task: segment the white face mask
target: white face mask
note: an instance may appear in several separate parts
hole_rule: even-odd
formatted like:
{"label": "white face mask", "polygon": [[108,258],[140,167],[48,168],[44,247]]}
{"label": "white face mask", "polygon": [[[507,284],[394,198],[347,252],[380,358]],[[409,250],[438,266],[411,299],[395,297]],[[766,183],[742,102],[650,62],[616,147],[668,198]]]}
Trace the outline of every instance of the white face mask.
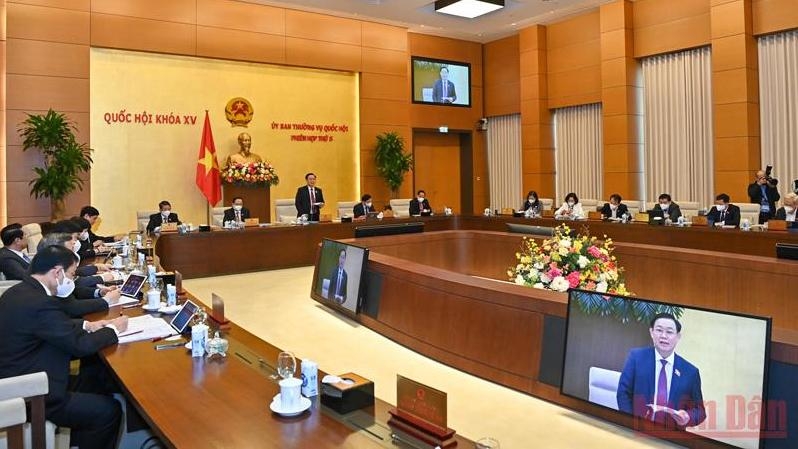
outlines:
{"label": "white face mask", "polygon": [[365,205],[366,207],[371,208],[372,206],[372,202],[366,202]]}
{"label": "white face mask", "polygon": [[668,209],[670,204],[668,203],[660,203],[660,207],[662,210],[666,210]]}
{"label": "white face mask", "polygon": [[532,196],[528,198],[528,202],[533,203],[536,201],[536,197]]}
{"label": "white face mask", "polygon": [[162,211],[161,213],[164,218],[164,219],[168,219],[169,216],[171,212],[169,211]]}
{"label": "white face mask", "polygon": [[77,255],[81,247],[81,243],[80,240],[76,240],[74,244],[73,251]]}
{"label": "white face mask", "polygon": [[232,208],[236,211],[241,211],[243,207],[242,205],[233,205]]}
{"label": "white face mask", "polygon": [[718,211],[724,211],[726,209],[726,205],[717,205],[715,206]]}
{"label": "white face mask", "polygon": [[89,237],[88,231],[84,231],[80,234],[79,238],[80,240],[84,240],[84,241],[88,239]]}
{"label": "white face mask", "polygon": [[423,202],[425,198],[423,197],[418,197],[417,199],[419,203]]}
{"label": "white face mask", "polygon": [[71,295],[75,288],[75,284],[73,280],[69,278],[63,272],[63,280],[59,281],[57,285],[56,294],[58,297],[65,298]]}
{"label": "white face mask", "polygon": [[573,201],[569,201],[567,202],[568,206],[574,206],[575,204],[575,202]]}

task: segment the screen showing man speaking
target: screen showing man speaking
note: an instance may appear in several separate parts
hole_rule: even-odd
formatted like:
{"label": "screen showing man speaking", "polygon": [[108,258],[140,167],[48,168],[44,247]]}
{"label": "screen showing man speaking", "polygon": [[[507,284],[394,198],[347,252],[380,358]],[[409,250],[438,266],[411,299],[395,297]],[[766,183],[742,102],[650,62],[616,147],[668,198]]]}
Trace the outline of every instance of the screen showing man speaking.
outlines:
{"label": "screen showing man speaking", "polygon": [[322,298],[352,313],[357,313],[358,311],[362,273],[367,257],[368,249],[327,239],[323,239],[319,263],[317,281],[314,292]]}
{"label": "screen showing man speaking", "polygon": [[416,57],[412,57],[413,103],[424,103],[454,106],[470,106],[470,65],[466,63]]}

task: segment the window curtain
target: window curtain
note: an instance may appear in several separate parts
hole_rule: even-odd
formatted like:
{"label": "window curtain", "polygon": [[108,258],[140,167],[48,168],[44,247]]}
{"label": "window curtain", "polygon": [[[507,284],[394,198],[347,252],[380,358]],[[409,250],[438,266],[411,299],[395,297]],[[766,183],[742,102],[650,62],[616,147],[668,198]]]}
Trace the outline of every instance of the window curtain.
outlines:
{"label": "window curtain", "polygon": [[602,199],[603,182],[602,131],[602,109],[600,104],[589,104],[577,106],[555,109],[553,113],[555,145],[556,188],[557,196],[554,200],[554,208],[559,207],[567,193],[572,192],[576,193],[579,198],[594,199]]}
{"label": "window curtain", "polygon": [[662,193],[669,193],[675,201],[695,201],[703,205],[712,204],[715,194],[713,190],[713,133],[711,87],[711,56],[709,47],[646,58],[642,60],[642,69],[644,92],[644,123],[645,135],[644,158],[644,193],[646,201],[654,201]]}
{"label": "window curtain", "polygon": [[519,114],[488,117],[487,142],[489,185],[490,193],[490,206],[491,210],[501,209],[505,207],[519,209],[523,203],[522,190],[521,139],[521,118]]}
{"label": "window curtain", "polygon": [[760,117],[761,125],[761,158],[763,167],[770,164],[774,167],[773,176],[780,179],[779,190],[783,193],[791,192],[793,180],[798,179],[798,30],[762,37],[758,39],[759,55]]}

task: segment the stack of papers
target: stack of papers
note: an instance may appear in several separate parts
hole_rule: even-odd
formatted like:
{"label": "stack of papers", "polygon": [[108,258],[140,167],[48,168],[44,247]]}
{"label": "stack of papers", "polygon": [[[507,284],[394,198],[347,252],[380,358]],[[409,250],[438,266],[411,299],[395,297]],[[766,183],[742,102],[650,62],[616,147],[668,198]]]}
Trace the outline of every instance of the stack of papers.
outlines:
{"label": "stack of papers", "polygon": [[161,318],[156,318],[151,315],[143,315],[128,319],[128,326],[127,330],[119,334],[119,343],[121,344],[152,339],[165,337],[174,334],[174,329],[166,321]]}

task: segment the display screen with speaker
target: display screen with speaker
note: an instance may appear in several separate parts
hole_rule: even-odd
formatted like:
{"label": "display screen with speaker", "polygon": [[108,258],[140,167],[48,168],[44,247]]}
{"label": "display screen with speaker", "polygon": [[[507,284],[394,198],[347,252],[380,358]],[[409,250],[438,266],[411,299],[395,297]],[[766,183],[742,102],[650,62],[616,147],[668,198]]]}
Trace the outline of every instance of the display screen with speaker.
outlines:
{"label": "display screen with speaker", "polygon": [[311,296],[316,300],[350,314],[357,314],[360,308],[363,274],[368,258],[368,249],[358,246],[344,243],[329,239],[323,239],[314,275],[314,281]]}

